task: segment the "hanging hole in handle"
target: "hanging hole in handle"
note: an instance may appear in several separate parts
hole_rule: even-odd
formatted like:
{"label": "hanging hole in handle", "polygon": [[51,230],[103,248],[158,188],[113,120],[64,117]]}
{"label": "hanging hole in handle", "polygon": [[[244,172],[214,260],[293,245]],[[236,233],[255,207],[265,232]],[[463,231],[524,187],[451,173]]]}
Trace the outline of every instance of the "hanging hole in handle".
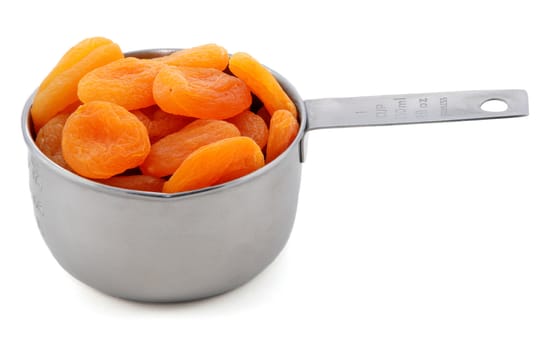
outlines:
{"label": "hanging hole in handle", "polygon": [[490,112],[503,112],[507,110],[508,109],[508,105],[504,100],[493,98],[495,99],[490,99],[483,102],[480,106],[480,107],[483,111]]}

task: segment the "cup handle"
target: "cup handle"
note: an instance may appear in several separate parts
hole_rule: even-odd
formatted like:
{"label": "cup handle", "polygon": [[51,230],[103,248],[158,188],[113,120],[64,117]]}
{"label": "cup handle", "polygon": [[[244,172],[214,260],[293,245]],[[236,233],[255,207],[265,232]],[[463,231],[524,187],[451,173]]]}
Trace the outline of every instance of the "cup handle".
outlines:
{"label": "cup handle", "polygon": [[[527,116],[529,113],[527,92],[523,90],[482,90],[478,91],[465,91],[413,94],[342,98],[332,98],[309,100],[304,101],[308,119],[306,131],[325,128],[393,125],[490,119]],[[482,104],[493,100],[504,101],[506,109],[500,111],[489,111],[482,109]],[[306,150],[306,134],[301,145],[301,161],[304,161]]]}

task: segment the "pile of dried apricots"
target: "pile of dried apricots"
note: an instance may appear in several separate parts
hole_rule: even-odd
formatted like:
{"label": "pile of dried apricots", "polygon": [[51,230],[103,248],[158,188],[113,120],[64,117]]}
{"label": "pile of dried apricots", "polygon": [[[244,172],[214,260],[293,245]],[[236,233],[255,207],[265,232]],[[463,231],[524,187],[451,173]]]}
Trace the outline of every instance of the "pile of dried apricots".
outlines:
{"label": "pile of dried apricots", "polygon": [[137,190],[169,193],[193,190],[223,183],[243,176],[260,168],[280,155],[294,141],[299,129],[296,107],[270,72],[249,54],[240,52],[229,56],[223,47],[213,44],[204,45],[174,52],[168,55],[149,59],[126,57],[117,44],[106,38],[94,37],[83,40],[67,52],[40,85],[34,97],[31,113],[38,148],[55,163],[86,178],[95,180],[108,185]]}

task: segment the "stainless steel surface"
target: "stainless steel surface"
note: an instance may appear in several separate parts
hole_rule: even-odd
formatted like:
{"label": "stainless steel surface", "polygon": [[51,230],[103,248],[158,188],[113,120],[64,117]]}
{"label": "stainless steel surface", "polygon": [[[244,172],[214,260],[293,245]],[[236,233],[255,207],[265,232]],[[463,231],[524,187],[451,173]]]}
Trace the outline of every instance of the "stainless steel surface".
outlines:
{"label": "stainless steel surface", "polygon": [[[281,251],[289,237],[296,214],[301,171],[302,150],[306,131],[324,127],[396,124],[400,123],[483,118],[505,116],[476,110],[475,104],[488,97],[504,99],[509,105],[509,114],[527,114],[526,94],[512,90],[491,96],[488,92],[449,93],[446,113],[440,103],[441,94],[433,94],[303,101],[292,85],[279,74],[273,73],[295,103],[299,112],[300,130],[292,145],[274,161],[254,173],[222,185],[186,193],[168,194],[126,190],[100,184],[80,177],[58,166],[42,154],[34,143],[29,112],[33,97],[29,98],[22,114],[23,135],[29,150],[30,187],[36,220],[44,240],[60,265],[77,279],[105,293],[122,298],[150,302],[178,302],[208,297],[225,292],[244,284],[268,266]],[[155,57],[173,51],[167,48],[128,53],[140,57]],[[423,98],[429,98],[427,108],[417,104]],[[377,108],[383,104],[385,113]],[[420,110],[429,111],[424,116]]]}
{"label": "stainless steel surface", "polygon": [[266,267],[279,253],[288,239],[296,212],[300,174],[299,152],[293,147],[283,162],[241,184],[185,196],[165,198],[114,191],[87,181],[73,181],[39,155],[30,155],[30,184],[37,222],[44,239],[57,261],[72,275],[83,282],[110,295],[141,301],[166,302],[191,300],[215,295],[232,289],[246,282]]}
{"label": "stainless steel surface", "polygon": [[[525,116],[528,112],[528,100],[527,93],[522,90],[486,90],[484,91],[466,91],[431,93],[346,98],[336,98],[309,100],[305,101],[308,115],[308,130],[336,127],[368,126],[456,121]],[[488,100],[502,100],[509,106],[506,110],[501,112],[489,112],[481,109],[481,105]]]}
{"label": "stainless steel surface", "polygon": [[[431,93],[394,95],[363,97],[318,99],[305,101],[308,117],[308,130],[328,128],[364,126],[377,126],[407,124],[439,122],[460,121],[514,117],[525,116],[529,114],[527,93],[523,90],[484,90],[480,91],[466,91]],[[481,107],[484,103],[493,100],[497,100],[505,102],[507,106],[506,110],[498,112],[485,111]],[[304,160],[306,152],[304,141],[301,150],[301,159]]]}
{"label": "stainless steel surface", "polygon": [[[172,194],[132,191],[103,185],[83,178],[61,168],[44,156],[34,143],[29,111],[32,101],[31,95],[24,109],[22,119],[23,135],[29,150],[29,170],[30,186],[36,220],[43,238],[53,255],[62,267],[76,278],[90,286],[107,294],[122,298],[147,302],[178,302],[210,297],[233,289],[247,282],[269,265],[281,251],[288,239],[295,219],[301,172],[299,144],[305,129],[305,119],[301,119],[301,131],[287,151],[265,167],[243,178],[215,187],[184,193]],[[279,81],[296,103],[301,115],[305,115],[305,107],[299,95],[285,79],[277,75]]]}

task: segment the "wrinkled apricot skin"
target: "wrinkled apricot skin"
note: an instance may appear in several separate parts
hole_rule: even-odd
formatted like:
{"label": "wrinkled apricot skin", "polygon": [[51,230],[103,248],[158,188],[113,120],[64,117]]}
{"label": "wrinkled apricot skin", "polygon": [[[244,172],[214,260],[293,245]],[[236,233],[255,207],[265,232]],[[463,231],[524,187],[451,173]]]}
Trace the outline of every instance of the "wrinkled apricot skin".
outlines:
{"label": "wrinkled apricot skin", "polygon": [[152,110],[143,109],[145,110],[135,110],[130,112],[136,115],[147,128],[149,137],[152,144],[164,137],[180,130],[196,119],[192,118],[174,115],[165,112],[160,109]]}
{"label": "wrinkled apricot skin", "polygon": [[266,151],[266,162],[268,163],[272,161],[285,151],[297,136],[299,129],[299,124],[295,117],[288,110],[278,110],[272,115],[270,123],[269,136]]}
{"label": "wrinkled apricot skin", "polygon": [[265,147],[268,139],[268,128],[265,122],[259,115],[255,114],[250,111],[245,111],[240,114],[234,117],[227,120],[228,122],[232,123],[239,129],[242,136],[247,136],[251,138],[258,144],[261,149]]}
{"label": "wrinkled apricot skin", "polygon": [[177,132],[164,137],[152,145],[148,156],[140,167],[143,174],[159,177],[167,176],[173,174],[182,162],[194,151],[198,148],[222,139],[238,136],[240,136],[239,130],[232,124],[225,121],[211,120],[196,120]]}
{"label": "wrinkled apricot skin", "polygon": [[51,119],[41,128],[36,137],[35,141],[38,148],[51,160],[62,167],[68,169],[69,167],[62,154],[62,134],[65,123],[70,114],[71,113],[60,113]]}
{"label": "wrinkled apricot skin", "polygon": [[250,138],[242,136],[225,139],[209,144],[198,149],[189,155],[170,178],[163,186],[163,192],[170,193],[181,192],[198,189],[223,183],[240,177],[250,173],[260,168],[264,165],[264,158],[260,147]]}
{"label": "wrinkled apricot skin", "polygon": [[124,107],[129,110],[144,108],[155,104],[152,91],[153,82],[159,70],[165,65],[151,60],[138,59],[133,57],[128,57],[120,59],[95,69],[83,76],[79,82],[77,93],[80,100],[85,103],[99,100],[112,102]]}
{"label": "wrinkled apricot skin", "polygon": [[232,55],[229,62],[229,68],[232,73],[246,83],[254,94],[261,100],[271,116],[276,111],[282,109],[290,111],[296,119],[297,113],[296,106],[283,89],[271,72],[250,55],[241,51]]}
{"label": "wrinkled apricot skin", "polygon": [[128,169],[136,167],[141,164],[148,154],[150,149],[150,143],[146,128],[134,115],[124,108],[115,104],[104,101],[93,101],[79,107],[67,120],[63,130],[62,141],[62,152],[67,163],[75,172],[82,176],[94,179],[104,179],[121,173]]}
{"label": "wrinkled apricot skin", "polygon": [[157,109],[150,118],[151,122],[149,126],[149,133],[151,141],[154,142],[162,138],[163,137],[180,130],[195,120],[194,118],[170,114],[160,109]]}
{"label": "wrinkled apricot skin", "polygon": [[226,119],[234,116],[249,108],[252,101],[251,92],[244,82],[235,77],[213,68],[199,68],[166,66],[157,74],[153,86],[153,96],[158,106],[163,110],[169,113],[202,119]]}
{"label": "wrinkled apricot skin", "polygon": [[146,175],[118,175],[110,178],[101,180],[96,180],[103,184],[116,187],[134,190],[153,192],[161,192],[165,181],[164,179]]}
{"label": "wrinkled apricot skin", "polygon": [[176,66],[189,67],[214,68],[222,71],[227,67],[229,60],[228,51],[224,48],[215,44],[207,44],[191,48],[177,51],[169,55],[152,59],[154,60],[163,63]]}
{"label": "wrinkled apricot skin", "polygon": [[152,51],[126,58],[117,44],[103,37],[93,37],[82,41],[67,51],[43,81],[35,93],[30,113],[35,133],[35,143],[44,155],[57,164],[81,176],[109,186],[138,191],[174,193],[195,190],[224,183],[246,175],[273,161],[288,149],[300,131],[296,106],[270,70],[247,53],[239,52],[230,56],[225,48],[214,44],[201,45],[159,57],[164,51]]}
{"label": "wrinkled apricot skin", "polygon": [[82,41],[68,51],[44,80],[40,86],[34,98],[31,113],[35,131],[38,131],[43,125],[58,113],[70,105],[78,101],[77,90],[77,86],[79,81],[85,74],[94,69],[113,61],[123,58],[123,54],[119,46],[108,39],[97,37],[87,39]]}

